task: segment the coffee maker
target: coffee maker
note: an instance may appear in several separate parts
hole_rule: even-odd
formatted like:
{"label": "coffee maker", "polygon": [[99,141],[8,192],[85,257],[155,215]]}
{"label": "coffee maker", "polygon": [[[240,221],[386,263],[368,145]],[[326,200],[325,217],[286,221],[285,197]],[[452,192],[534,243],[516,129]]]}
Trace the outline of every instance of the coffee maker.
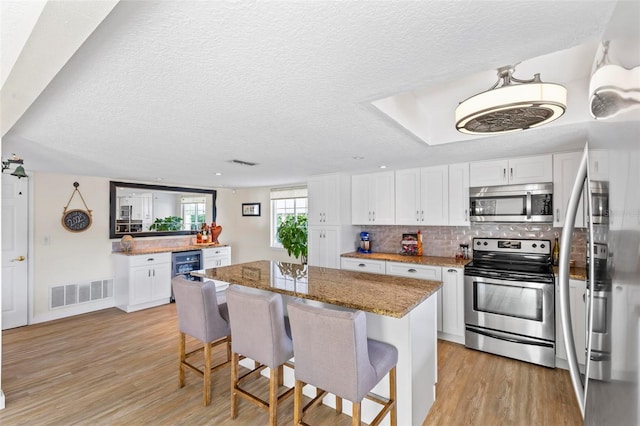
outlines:
{"label": "coffee maker", "polygon": [[360,235],[360,244],[358,250],[358,252],[363,253],[371,253],[371,242],[370,237],[368,232],[361,232]]}

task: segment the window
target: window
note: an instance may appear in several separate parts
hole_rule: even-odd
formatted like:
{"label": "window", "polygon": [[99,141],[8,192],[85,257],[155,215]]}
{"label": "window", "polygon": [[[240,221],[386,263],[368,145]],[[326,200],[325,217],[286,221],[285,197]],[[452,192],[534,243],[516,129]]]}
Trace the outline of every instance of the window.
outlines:
{"label": "window", "polygon": [[199,230],[206,219],[205,216],[205,210],[206,202],[204,197],[183,197],[181,200],[181,209],[183,221],[183,230]]}
{"label": "window", "polygon": [[297,188],[276,188],[271,190],[271,247],[283,248],[277,237],[277,229],[281,222],[289,215],[307,215],[307,187],[299,187]]}

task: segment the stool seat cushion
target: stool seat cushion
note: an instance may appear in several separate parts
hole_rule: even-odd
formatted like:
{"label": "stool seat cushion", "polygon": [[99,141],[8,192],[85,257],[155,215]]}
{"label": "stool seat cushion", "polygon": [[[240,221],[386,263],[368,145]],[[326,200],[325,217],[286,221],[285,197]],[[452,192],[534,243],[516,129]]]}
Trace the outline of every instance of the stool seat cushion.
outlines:
{"label": "stool seat cushion", "polygon": [[398,354],[396,348],[390,344],[367,339],[365,313],[361,311],[347,311],[314,306],[295,301],[288,304],[288,310],[291,322],[292,334],[295,347],[295,380],[312,384],[337,396],[355,402],[361,401],[366,395],[397,362]]}
{"label": "stool seat cushion", "polygon": [[215,283],[211,281],[200,282],[187,280],[180,276],[171,279],[175,297],[178,316],[178,326],[180,331],[204,342],[211,342],[230,335],[229,318],[228,309],[226,303],[218,305]]}
{"label": "stool seat cushion", "polygon": [[280,366],[293,357],[293,345],[290,335],[287,331],[288,325],[285,319],[282,298],[280,294],[235,285],[231,285],[227,290],[227,301],[230,311],[232,338],[232,351],[250,358],[271,368]]}

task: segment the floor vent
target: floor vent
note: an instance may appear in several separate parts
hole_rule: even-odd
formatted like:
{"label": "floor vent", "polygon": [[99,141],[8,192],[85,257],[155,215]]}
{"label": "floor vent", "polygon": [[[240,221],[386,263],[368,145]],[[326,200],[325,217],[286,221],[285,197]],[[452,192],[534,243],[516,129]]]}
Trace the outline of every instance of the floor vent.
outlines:
{"label": "floor vent", "polygon": [[113,297],[113,279],[100,280],[77,284],[72,284],[50,287],[50,308],[52,309],[109,298]]}

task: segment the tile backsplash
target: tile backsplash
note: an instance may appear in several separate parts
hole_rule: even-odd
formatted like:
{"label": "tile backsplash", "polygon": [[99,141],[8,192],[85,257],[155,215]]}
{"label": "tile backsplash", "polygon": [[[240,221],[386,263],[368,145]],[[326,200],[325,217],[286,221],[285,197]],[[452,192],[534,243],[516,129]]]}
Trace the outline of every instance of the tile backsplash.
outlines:
{"label": "tile backsplash", "polygon": [[[423,236],[423,255],[431,256],[454,257],[460,243],[468,243],[470,248],[473,238],[513,238],[546,239],[553,243],[555,236],[560,237],[562,228],[555,228],[549,224],[522,224],[488,223],[486,224],[474,224],[469,227],[436,226],[422,227],[396,226],[361,226],[360,231],[369,231],[372,242],[372,251],[379,252],[400,253],[402,233],[416,233],[419,229]],[[571,254],[571,260],[575,261],[576,266],[584,267],[586,262],[586,228],[574,230]]]}

